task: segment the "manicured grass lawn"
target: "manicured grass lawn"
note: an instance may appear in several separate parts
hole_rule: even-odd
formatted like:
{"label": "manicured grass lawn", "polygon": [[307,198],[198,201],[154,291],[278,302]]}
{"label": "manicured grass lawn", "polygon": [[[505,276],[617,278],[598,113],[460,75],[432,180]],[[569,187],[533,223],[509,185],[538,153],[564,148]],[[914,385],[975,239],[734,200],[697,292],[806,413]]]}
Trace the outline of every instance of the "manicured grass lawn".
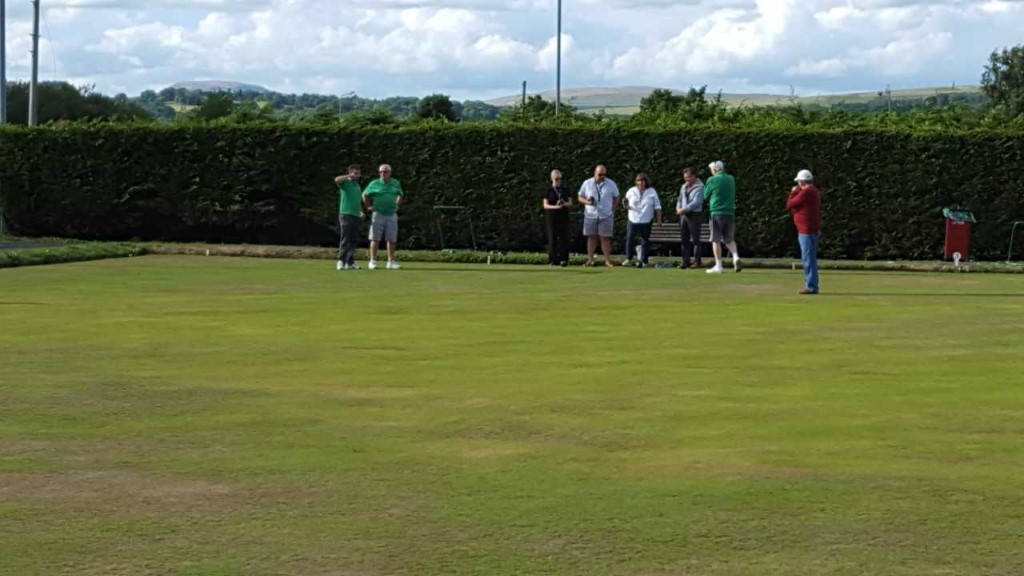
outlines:
{"label": "manicured grass lawn", "polygon": [[144,575],[611,574],[1021,574],[1024,562],[1024,275],[827,273],[819,297],[800,297],[798,272],[753,270],[716,277],[684,271],[411,264],[399,271],[335,272],[333,262],[201,257],[149,257],[0,270],[0,575]]}

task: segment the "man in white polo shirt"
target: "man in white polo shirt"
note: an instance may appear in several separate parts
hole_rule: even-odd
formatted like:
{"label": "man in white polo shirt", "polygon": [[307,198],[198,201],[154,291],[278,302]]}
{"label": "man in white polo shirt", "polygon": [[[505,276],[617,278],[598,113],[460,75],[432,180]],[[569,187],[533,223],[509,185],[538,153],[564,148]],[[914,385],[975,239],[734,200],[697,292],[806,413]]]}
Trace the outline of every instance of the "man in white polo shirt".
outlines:
{"label": "man in white polo shirt", "polygon": [[584,207],[584,214],[583,233],[587,238],[588,257],[585,266],[593,266],[595,254],[599,239],[606,267],[612,267],[611,256],[611,239],[614,227],[614,214],[620,203],[620,194],[615,182],[607,178],[607,168],[603,165],[597,165],[594,171],[594,177],[585,181],[581,186],[578,196],[579,201]]}

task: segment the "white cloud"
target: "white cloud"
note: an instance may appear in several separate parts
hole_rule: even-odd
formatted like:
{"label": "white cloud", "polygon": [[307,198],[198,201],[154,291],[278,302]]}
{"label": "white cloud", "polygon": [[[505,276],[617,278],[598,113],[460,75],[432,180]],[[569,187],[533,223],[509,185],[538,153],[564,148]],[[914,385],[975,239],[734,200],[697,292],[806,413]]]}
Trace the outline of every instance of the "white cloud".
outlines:
{"label": "white cloud", "polygon": [[[539,91],[554,87],[556,0],[147,0],[57,0],[44,3],[45,26],[40,58],[43,78],[67,76],[97,84],[98,90],[136,92],[194,78],[223,78],[255,83],[286,91],[355,91],[365,96],[419,95],[438,91],[471,95],[513,92],[523,79]],[[708,84],[710,91],[784,87],[792,81],[800,93],[855,90],[887,83],[904,87],[976,82],[991,50],[1020,43],[1019,30],[1024,27],[1024,1],[1008,0],[563,0],[563,86],[643,84],[683,88]],[[8,48],[9,76],[28,77],[29,3],[9,3]]]}
{"label": "white cloud", "polygon": [[[553,35],[537,53],[537,58],[535,69],[539,71],[555,71],[557,63],[558,37]],[[571,55],[573,54],[576,43],[572,35],[563,33],[561,36],[561,51],[563,62]]]}

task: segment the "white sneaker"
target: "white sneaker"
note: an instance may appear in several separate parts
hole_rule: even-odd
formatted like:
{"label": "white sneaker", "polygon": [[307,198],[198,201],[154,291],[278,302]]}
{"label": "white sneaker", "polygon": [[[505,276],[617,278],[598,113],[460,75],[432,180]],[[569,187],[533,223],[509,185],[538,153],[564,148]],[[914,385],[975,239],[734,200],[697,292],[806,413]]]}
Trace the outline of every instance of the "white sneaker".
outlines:
{"label": "white sneaker", "polygon": [[706,273],[711,274],[722,274],[723,270],[722,266],[716,265],[706,270]]}
{"label": "white sneaker", "polygon": [[621,266],[626,267],[633,266],[633,262],[630,260],[626,260],[621,263]]}
{"label": "white sneaker", "polygon": [[369,269],[372,270],[377,269],[378,265],[376,260],[370,260],[368,266]]}
{"label": "white sneaker", "polygon": [[400,269],[400,265],[395,261],[388,261],[386,267],[388,269],[395,270]]}
{"label": "white sneaker", "polygon": [[733,267],[735,272],[741,272],[743,268],[740,259],[734,259],[733,262]]}
{"label": "white sneaker", "polygon": [[347,266],[347,269],[352,270],[359,270],[360,268],[361,267],[357,264],[354,263]]}
{"label": "white sneaker", "polygon": [[347,267],[343,262],[339,260],[336,265],[336,270],[342,270],[347,269]]}

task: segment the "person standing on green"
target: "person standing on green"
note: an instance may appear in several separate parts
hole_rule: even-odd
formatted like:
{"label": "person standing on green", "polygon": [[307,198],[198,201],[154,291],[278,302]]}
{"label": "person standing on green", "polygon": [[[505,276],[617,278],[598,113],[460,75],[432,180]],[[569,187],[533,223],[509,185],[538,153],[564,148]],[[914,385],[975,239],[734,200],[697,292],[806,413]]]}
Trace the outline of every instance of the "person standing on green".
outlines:
{"label": "person standing on green", "polygon": [[363,193],[363,199],[372,212],[370,236],[370,252],[369,269],[377,269],[378,242],[387,241],[387,269],[400,269],[395,257],[398,235],[398,222],[397,211],[403,200],[403,191],[399,181],[391,177],[391,166],[384,164],[378,168],[379,178],[370,182]]}
{"label": "person standing on green", "polygon": [[721,274],[723,270],[722,259],[722,243],[726,244],[732,255],[734,271],[740,272],[742,268],[735,240],[735,193],[736,189],[734,176],[726,173],[723,161],[715,161],[708,165],[713,175],[705,183],[703,193],[705,204],[710,206],[711,220],[711,241],[716,264],[705,272],[712,274]]}
{"label": "person standing on green", "polygon": [[355,252],[357,245],[358,232],[363,213],[362,192],[359,185],[360,169],[359,165],[350,165],[347,170],[347,174],[335,177],[335,182],[339,187],[339,195],[340,199],[339,212],[340,238],[336,270],[354,270],[360,268],[355,262]]}

